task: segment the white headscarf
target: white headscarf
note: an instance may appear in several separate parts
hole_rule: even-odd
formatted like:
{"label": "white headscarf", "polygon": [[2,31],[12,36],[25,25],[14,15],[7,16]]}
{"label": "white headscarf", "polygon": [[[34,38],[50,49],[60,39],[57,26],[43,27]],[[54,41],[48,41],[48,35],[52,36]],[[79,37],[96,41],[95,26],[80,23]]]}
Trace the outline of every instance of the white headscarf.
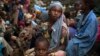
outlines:
{"label": "white headscarf", "polygon": [[[54,50],[52,49],[56,48],[58,48],[56,47],[60,45],[61,33],[62,26],[64,26],[66,29],[67,27],[66,22],[65,24],[63,20],[65,19],[65,16],[62,14],[53,25],[52,28],[53,32],[52,30],[51,37],[52,37],[50,41],[52,42],[50,42],[50,46],[49,50]],[[58,6],[59,7],[63,10],[63,5],[62,7],[61,3],[57,2],[55,3],[51,3],[49,7],[49,10],[53,8],[52,7]],[[67,30],[66,31],[67,33]]]}
{"label": "white headscarf", "polygon": [[63,11],[63,4],[62,6],[61,2],[57,1],[56,2],[52,2],[48,8],[49,10],[53,7],[57,6],[61,8]]}

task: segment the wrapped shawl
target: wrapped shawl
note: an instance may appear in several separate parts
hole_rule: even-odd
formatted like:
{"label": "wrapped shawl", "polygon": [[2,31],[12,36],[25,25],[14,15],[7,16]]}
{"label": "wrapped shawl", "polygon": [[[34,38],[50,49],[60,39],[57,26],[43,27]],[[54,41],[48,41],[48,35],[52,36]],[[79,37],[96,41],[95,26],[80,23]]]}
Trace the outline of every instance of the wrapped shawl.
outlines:
{"label": "wrapped shawl", "polygon": [[52,40],[51,38],[50,47],[52,49],[58,46],[58,43],[61,43],[59,42],[60,40],[61,32],[63,20],[62,16],[63,17],[62,15],[55,23],[52,27],[52,31],[53,30],[51,34]]}
{"label": "wrapped shawl", "polygon": [[[52,27],[51,27],[53,31],[52,31],[51,35],[50,46],[49,50],[51,50],[58,47],[60,44],[61,34],[62,26],[66,28],[67,30],[67,26],[65,22],[64,23],[65,16],[62,14],[53,25]],[[57,6],[63,9],[63,6],[58,2],[50,4],[49,10],[50,9],[54,6]],[[66,30],[66,32],[67,32],[67,31]]]}

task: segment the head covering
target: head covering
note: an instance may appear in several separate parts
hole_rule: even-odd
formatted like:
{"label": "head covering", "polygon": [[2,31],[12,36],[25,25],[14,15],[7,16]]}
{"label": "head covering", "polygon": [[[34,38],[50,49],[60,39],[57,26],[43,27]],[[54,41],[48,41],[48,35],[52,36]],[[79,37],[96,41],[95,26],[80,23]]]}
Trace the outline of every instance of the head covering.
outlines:
{"label": "head covering", "polygon": [[[65,21],[63,21],[65,16],[62,14],[60,18],[58,18],[58,20],[54,23],[52,27],[51,26],[52,30],[51,37],[49,50],[52,50],[60,46],[60,42],[62,29],[62,26],[66,28],[66,32],[69,33],[67,25],[63,22]],[[68,35],[67,33],[67,35],[66,38]]]}
{"label": "head covering", "polygon": [[52,2],[48,8],[49,10],[53,7],[57,6],[60,7],[63,11],[63,4],[62,6],[61,2],[57,1],[53,2]]}
{"label": "head covering", "polygon": [[[63,13],[61,15],[52,26],[51,29],[52,29],[51,36],[50,45],[49,50],[52,50],[60,46],[60,42],[61,36],[62,32],[61,34],[62,30],[62,26],[65,26],[63,27],[67,28],[67,26],[64,22],[65,17]],[[47,8],[50,10],[55,7],[58,7],[62,9],[62,13],[63,11],[63,7],[61,3],[57,1],[58,2],[55,2],[51,3],[49,7]],[[67,30],[66,31],[67,33]]]}

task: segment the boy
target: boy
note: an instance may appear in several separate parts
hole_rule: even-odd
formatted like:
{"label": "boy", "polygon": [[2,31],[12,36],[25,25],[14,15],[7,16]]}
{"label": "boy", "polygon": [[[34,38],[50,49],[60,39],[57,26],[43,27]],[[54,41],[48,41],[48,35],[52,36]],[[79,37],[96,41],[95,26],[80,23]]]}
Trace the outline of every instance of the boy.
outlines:
{"label": "boy", "polygon": [[40,38],[36,40],[35,49],[35,56],[48,56],[48,52],[47,54],[49,46],[49,41],[48,43],[47,39],[43,38]]}
{"label": "boy", "polygon": [[48,53],[49,44],[48,40],[44,38],[40,37],[36,40],[35,45],[35,47],[26,51],[25,54],[25,56],[48,56],[48,55],[47,51]]}
{"label": "boy", "polygon": [[48,54],[49,43],[47,39],[43,38],[42,39],[41,37],[37,39],[35,43],[35,48],[30,49],[25,52],[25,56],[66,56],[65,52],[61,51],[61,50],[57,52],[49,53]]}

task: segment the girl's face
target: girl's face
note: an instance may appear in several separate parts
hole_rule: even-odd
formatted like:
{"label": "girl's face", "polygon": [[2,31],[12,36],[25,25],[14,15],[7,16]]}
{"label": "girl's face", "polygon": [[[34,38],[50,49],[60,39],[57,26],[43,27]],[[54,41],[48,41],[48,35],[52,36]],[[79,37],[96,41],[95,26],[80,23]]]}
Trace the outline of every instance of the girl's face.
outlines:
{"label": "girl's face", "polygon": [[37,56],[47,56],[48,47],[46,43],[44,42],[40,42],[38,43],[37,44],[35,49],[36,55]]}
{"label": "girl's face", "polygon": [[62,12],[62,9],[60,7],[56,6],[52,8],[49,13],[50,13],[50,17],[54,19],[52,20],[56,20],[61,16]]}

